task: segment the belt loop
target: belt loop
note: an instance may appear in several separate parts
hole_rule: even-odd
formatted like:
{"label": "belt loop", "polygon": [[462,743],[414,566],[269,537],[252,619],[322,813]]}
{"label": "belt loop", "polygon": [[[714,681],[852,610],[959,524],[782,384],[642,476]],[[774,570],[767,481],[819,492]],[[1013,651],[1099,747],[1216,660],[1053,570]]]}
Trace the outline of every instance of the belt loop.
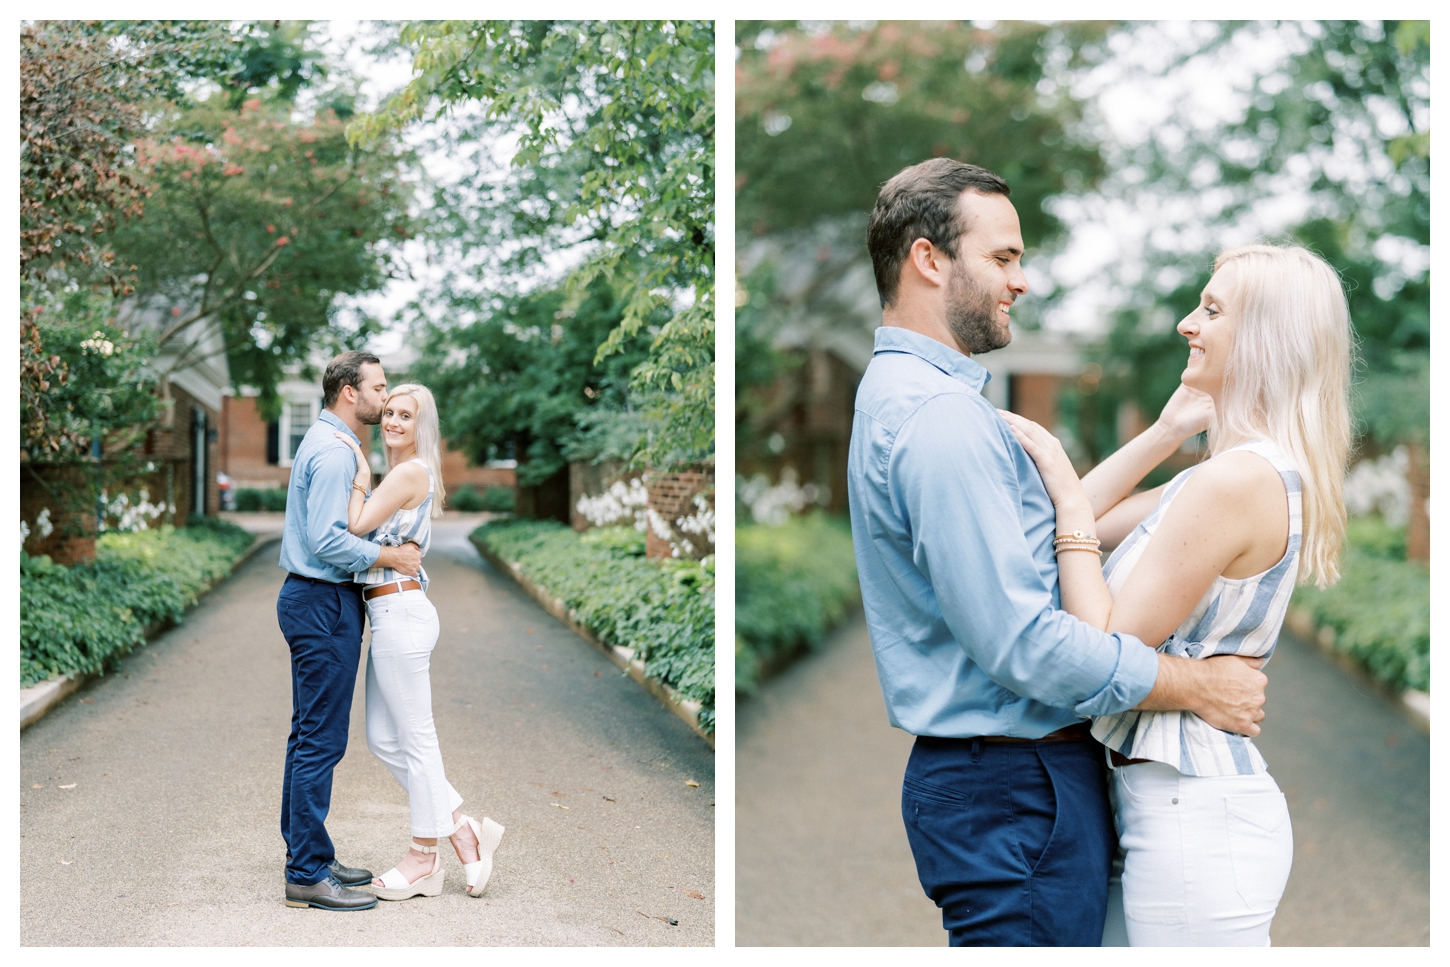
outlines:
{"label": "belt loop", "polygon": [[972,738],[971,755],[972,761],[975,763],[979,761],[981,753],[982,743],[982,738],[980,736]]}

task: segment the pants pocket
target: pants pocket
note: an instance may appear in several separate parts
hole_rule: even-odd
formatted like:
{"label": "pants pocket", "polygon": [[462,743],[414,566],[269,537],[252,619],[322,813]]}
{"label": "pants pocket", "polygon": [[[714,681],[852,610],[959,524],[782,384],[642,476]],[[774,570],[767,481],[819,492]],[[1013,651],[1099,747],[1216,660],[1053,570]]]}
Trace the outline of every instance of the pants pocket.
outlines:
{"label": "pants pocket", "polygon": [[1225,797],[1226,821],[1235,885],[1241,899],[1253,909],[1272,909],[1277,906],[1285,888],[1292,863],[1292,833],[1286,800],[1282,793],[1276,791],[1250,795]]}

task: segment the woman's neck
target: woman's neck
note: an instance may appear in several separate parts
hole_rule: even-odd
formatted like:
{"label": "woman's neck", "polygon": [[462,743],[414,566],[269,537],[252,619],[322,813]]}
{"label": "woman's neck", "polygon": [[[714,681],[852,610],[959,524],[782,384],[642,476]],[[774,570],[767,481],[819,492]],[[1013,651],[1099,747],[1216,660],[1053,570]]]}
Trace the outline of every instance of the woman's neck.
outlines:
{"label": "woman's neck", "polygon": [[411,444],[403,448],[394,451],[392,465],[395,466],[413,459],[417,457],[416,444]]}

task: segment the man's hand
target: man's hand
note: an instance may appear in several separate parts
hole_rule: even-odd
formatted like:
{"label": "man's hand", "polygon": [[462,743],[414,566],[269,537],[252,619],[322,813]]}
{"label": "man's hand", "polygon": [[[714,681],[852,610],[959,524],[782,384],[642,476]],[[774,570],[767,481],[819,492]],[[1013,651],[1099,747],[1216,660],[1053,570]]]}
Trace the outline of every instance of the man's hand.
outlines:
{"label": "man's hand", "polygon": [[1259,722],[1263,721],[1267,678],[1259,669],[1264,659],[1235,656],[1217,656],[1202,661],[1160,654],[1158,678],[1152,691],[1137,708],[1154,711],[1190,710],[1215,728],[1252,737],[1260,733]]}
{"label": "man's hand", "polygon": [[410,577],[416,578],[420,572],[422,555],[421,549],[417,544],[410,542],[398,547],[382,546],[375,566],[391,568]]}

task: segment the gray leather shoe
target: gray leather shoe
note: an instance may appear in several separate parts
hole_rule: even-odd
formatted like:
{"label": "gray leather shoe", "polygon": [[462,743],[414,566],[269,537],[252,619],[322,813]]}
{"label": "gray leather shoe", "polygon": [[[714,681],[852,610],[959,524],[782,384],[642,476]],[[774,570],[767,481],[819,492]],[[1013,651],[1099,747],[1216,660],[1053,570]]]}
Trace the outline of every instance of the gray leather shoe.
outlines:
{"label": "gray leather shoe", "polygon": [[335,860],[328,865],[332,874],[344,887],[356,887],[370,882],[374,877],[370,870],[359,868],[350,868],[342,865]]}
{"label": "gray leather shoe", "polygon": [[[369,883],[374,877],[370,870],[359,868],[353,868],[344,866],[334,859],[327,867],[343,886],[354,887]],[[286,857],[286,862],[290,862],[290,855]]]}
{"label": "gray leather shoe", "polygon": [[334,875],[330,875],[324,880],[314,885],[298,885],[287,883],[285,887],[285,902],[288,907],[312,907],[333,911],[354,911],[370,909],[378,904],[378,899],[372,894],[343,886]]}

